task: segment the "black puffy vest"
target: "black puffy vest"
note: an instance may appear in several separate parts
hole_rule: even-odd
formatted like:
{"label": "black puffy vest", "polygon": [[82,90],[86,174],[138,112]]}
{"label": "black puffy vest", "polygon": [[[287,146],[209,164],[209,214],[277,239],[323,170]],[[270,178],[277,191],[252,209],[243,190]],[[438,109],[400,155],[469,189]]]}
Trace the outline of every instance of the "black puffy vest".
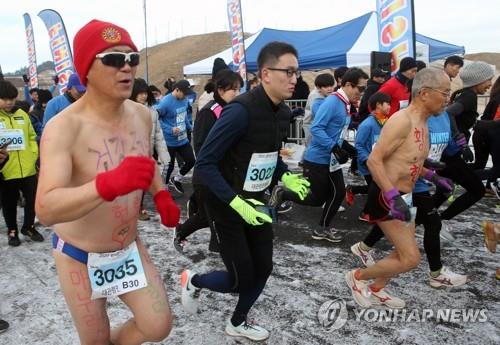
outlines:
{"label": "black puffy vest", "polygon": [[246,198],[259,198],[265,191],[253,192],[243,191],[243,187],[249,162],[253,153],[266,153],[279,151],[281,147],[281,142],[286,139],[290,122],[291,112],[289,108],[282,101],[277,107],[273,107],[262,86],[258,87],[244,94],[239,96],[232,101],[242,104],[249,114],[247,131],[245,135],[227,151],[224,157],[219,163],[220,170],[224,178],[231,186],[236,193]]}

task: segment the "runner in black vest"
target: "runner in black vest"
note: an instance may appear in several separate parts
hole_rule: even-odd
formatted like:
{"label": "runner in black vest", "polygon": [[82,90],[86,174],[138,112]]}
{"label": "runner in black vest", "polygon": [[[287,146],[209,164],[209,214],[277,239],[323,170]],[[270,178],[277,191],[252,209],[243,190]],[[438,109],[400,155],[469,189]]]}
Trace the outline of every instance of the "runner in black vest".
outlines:
{"label": "runner in black vest", "polygon": [[[210,131],[221,114],[223,107],[229,102],[239,95],[240,90],[243,86],[243,80],[239,74],[228,69],[217,72],[214,83],[216,88],[214,94],[214,99],[206,104],[198,113],[195,120],[193,134],[193,143],[195,154],[198,155],[201,148]],[[192,179],[194,192],[190,199],[190,205],[195,204],[197,211],[192,214],[188,214],[189,218],[182,224],[177,224],[174,239],[174,246],[176,250],[182,253],[187,242],[186,238],[197,230],[209,227],[203,200],[205,193],[203,183],[195,170]],[[213,252],[219,252],[218,243],[213,229],[211,229],[211,234],[209,250]]]}
{"label": "runner in black vest", "polygon": [[223,293],[239,293],[239,299],[232,316],[227,322],[225,330],[228,335],[246,337],[253,340],[265,340],[270,333],[260,326],[247,324],[247,314],[261,293],[272,270],[273,232],[270,215],[259,211],[259,206],[263,206],[264,192],[274,176],[282,180],[286,187],[305,197],[309,191],[307,181],[299,176],[290,173],[278,154],[281,147],[281,139],[285,137],[289,125],[290,111],[283,101],[292,95],[299,74],[297,52],[293,46],[280,42],[271,42],[262,48],[258,57],[259,74],[262,84],[249,92],[238,97],[225,107],[220,118],[213,127],[200,151],[195,171],[208,189],[205,204],[208,217],[218,236],[220,252],[227,271],[214,271],[207,274],[198,274],[186,269],[181,276],[182,295],[181,300],[185,310],[195,314],[198,310],[198,296],[202,288]]}

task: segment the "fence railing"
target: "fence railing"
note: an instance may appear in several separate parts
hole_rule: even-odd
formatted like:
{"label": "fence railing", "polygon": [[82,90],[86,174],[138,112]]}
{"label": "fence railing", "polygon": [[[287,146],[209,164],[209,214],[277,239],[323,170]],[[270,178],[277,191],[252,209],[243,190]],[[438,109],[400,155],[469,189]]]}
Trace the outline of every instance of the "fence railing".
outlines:
{"label": "fence railing", "polygon": [[[304,134],[303,129],[303,116],[295,116],[293,120],[290,123],[288,138],[288,142],[294,142],[298,144],[304,144],[305,142]],[[292,111],[297,108],[305,108],[306,100],[296,99],[298,100],[284,100],[285,104],[289,106]],[[478,95],[478,112],[481,116],[489,100],[489,93],[484,95]],[[349,141],[354,141],[355,131],[352,131],[352,133],[349,133]]]}
{"label": "fence railing", "polygon": [[[304,144],[305,140],[303,129],[303,122],[304,116],[295,116],[293,120],[290,123],[288,135],[288,142],[294,142],[298,144]],[[307,100],[303,99],[298,99],[294,100],[284,100],[285,104],[292,110],[299,108],[305,108],[305,103],[306,105]]]}

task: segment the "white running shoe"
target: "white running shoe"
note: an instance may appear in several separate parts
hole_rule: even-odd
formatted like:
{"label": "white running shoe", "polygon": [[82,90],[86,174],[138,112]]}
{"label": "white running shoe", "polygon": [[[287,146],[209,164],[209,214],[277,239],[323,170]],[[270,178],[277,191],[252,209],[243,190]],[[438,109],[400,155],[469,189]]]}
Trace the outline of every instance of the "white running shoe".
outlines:
{"label": "white running shoe", "polygon": [[467,276],[455,273],[450,270],[445,265],[441,269],[439,276],[435,277],[430,276],[430,280],[429,282],[431,287],[436,288],[457,287],[466,284],[468,280]]}
{"label": "white running shoe", "polygon": [[355,277],[356,269],[346,272],[345,279],[351,291],[353,298],[358,305],[364,308],[368,308],[372,306],[372,302],[370,298],[370,293],[368,289],[368,281],[358,280]]}
{"label": "white running shoe", "polygon": [[500,199],[500,184],[499,186],[498,182],[493,182],[489,183],[489,186],[494,195],[495,195],[497,199]]}
{"label": "white running shoe", "polygon": [[192,277],[197,273],[190,270],[184,270],[181,275],[181,301],[182,305],[186,312],[193,314],[197,314],[199,305],[199,296],[201,289],[194,287],[191,283]]}
{"label": "white running shoe", "polygon": [[375,293],[372,289],[369,290],[370,294],[370,299],[373,305],[384,305],[390,308],[399,309],[401,309],[405,307],[405,301],[401,299],[390,294],[389,293],[385,288],[384,288]]}
{"label": "white running shoe", "polygon": [[455,237],[451,234],[449,225],[447,224],[448,223],[444,220],[441,221],[442,227],[440,231],[440,238],[445,241],[451,242],[455,241]]}
{"label": "white running shoe", "polygon": [[245,337],[252,340],[257,341],[261,341],[267,339],[269,336],[269,331],[259,326],[254,324],[250,324],[245,321],[238,326],[234,326],[229,318],[226,324],[225,333],[231,336],[238,337]]}
{"label": "white running shoe", "polygon": [[366,267],[369,267],[375,264],[375,261],[370,253],[370,251],[366,251],[361,249],[360,244],[362,242],[358,242],[351,246],[351,251],[354,255],[358,256]]}

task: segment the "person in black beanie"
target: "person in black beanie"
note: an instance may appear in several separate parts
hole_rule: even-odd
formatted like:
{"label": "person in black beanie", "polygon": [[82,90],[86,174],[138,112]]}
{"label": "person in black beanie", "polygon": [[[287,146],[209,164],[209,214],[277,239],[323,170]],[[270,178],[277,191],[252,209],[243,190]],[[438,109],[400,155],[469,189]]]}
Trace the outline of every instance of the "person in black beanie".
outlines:
{"label": "person in black beanie", "polygon": [[379,91],[388,94],[391,98],[391,110],[389,116],[390,116],[401,109],[408,107],[410,95],[406,86],[407,82],[415,77],[417,70],[417,63],[415,59],[411,57],[406,57],[401,60],[398,72],[380,87]]}
{"label": "person in black beanie", "polygon": [[372,79],[368,80],[367,87],[361,99],[358,113],[359,115],[360,122],[367,118],[374,109],[369,109],[369,101],[370,97],[378,91],[383,83],[385,82],[388,71],[385,71],[379,68],[374,68],[371,74],[371,78]]}
{"label": "person in black beanie", "polygon": [[228,66],[222,58],[216,58],[214,61],[212,71],[212,80],[215,80],[215,78],[219,71],[230,68]]}

